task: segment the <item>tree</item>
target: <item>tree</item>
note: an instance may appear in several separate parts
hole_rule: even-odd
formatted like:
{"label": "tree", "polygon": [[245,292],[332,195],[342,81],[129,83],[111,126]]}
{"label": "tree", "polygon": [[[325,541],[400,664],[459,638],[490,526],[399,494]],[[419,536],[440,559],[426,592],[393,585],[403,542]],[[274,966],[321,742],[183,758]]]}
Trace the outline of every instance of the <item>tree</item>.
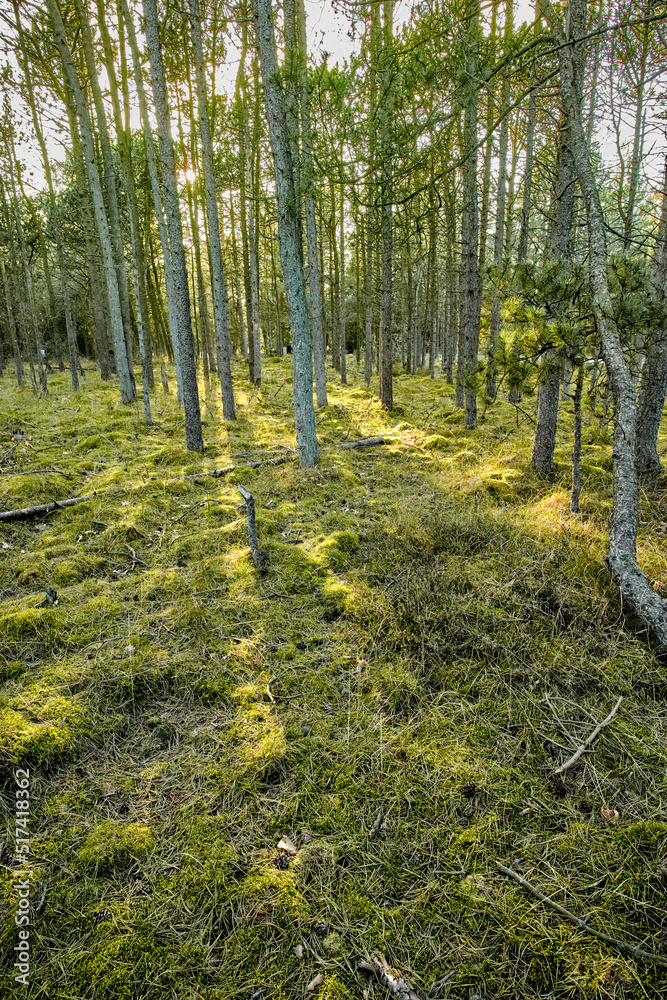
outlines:
{"label": "tree", "polygon": [[194,353],[190,299],[177,184],[174,152],[169,113],[164,66],[158,31],[158,20],[156,0],[143,0],[147,43],[150,61],[152,85],[158,129],[162,175],[162,188],[168,232],[177,316],[179,354],[185,422],[186,446],[191,450],[202,451],[204,447]]}
{"label": "tree", "polygon": [[[570,134],[572,155],[585,204],[589,231],[590,275],[594,312],[604,360],[610,380],[614,403],[613,502],[607,557],[607,561],[627,610],[634,615],[662,649],[667,648],[667,605],[652,588],[636,562],[638,520],[638,483],[636,467],[637,409],[635,390],[614,319],[608,279],[608,259],[605,221],[583,122],[576,51],[581,45],[572,45],[581,34],[567,35],[562,22],[549,0],[539,0],[540,8],[553,34],[559,66],[559,88],[563,111]],[[569,0],[568,11],[570,25],[585,25],[586,0]]]}
{"label": "tree", "polygon": [[313,402],[313,372],[311,334],[306,296],[302,251],[299,203],[298,195],[294,187],[294,174],[284,100],[276,54],[275,34],[270,0],[252,0],[256,42],[259,50],[269,132],[273,158],[278,214],[278,232],[280,256],[288,311],[292,333],[294,374],[293,389],[296,434],[301,466],[306,468],[315,465],[319,458]]}

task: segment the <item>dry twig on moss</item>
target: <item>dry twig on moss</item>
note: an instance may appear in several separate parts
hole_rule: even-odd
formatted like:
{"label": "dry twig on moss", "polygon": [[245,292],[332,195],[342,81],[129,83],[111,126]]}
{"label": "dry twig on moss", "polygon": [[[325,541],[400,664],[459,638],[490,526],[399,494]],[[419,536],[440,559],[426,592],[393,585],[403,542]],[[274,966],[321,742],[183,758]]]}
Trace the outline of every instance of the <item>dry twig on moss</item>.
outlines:
{"label": "dry twig on moss", "polygon": [[607,934],[590,927],[587,922],[579,918],[551,898],[545,895],[542,891],[513,870],[506,867],[501,862],[496,862],[496,867],[504,874],[512,878],[539,900],[543,902],[570,921],[582,930],[609,944],[628,952],[639,958],[643,958],[658,964],[667,966],[667,957],[646,951],[639,946]]}
{"label": "dry twig on moss", "polygon": [[607,717],[600,723],[596,727],[584,742],[566,762],[556,769],[555,774],[558,775],[562,774],[575,764],[585,751],[590,744],[594,741],[601,731],[604,728],[611,722],[615,715],[623,700],[623,696],[620,696],[617,701],[614,707]]}

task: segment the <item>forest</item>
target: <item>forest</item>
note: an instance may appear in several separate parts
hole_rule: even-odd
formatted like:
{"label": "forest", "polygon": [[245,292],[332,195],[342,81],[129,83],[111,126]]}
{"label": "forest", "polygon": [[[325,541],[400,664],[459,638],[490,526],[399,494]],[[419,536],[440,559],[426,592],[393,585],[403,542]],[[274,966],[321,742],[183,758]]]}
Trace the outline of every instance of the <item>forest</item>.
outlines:
{"label": "forest", "polygon": [[646,1000],[667,999],[667,486],[662,462],[667,445],[667,6],[654,0],[241,0],[0,0],[0,945],[0,997],[54,1000],[382,1000]]}

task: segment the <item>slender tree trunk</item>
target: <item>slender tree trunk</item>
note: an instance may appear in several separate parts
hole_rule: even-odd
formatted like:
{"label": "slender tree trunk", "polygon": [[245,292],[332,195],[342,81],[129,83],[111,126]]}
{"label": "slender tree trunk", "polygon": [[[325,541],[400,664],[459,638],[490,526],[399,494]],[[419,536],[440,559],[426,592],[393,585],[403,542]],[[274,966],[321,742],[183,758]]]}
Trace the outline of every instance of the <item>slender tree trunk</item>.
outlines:
{"label": "slender tree trunk", "polygon": [[[559,85],[563,108],[571,133],[572,149],[589,222],[590,276],[597,329],[614,399],[613,502],[607,560],[627,611],[634,615],[662,650],[667,649],[667,605],[651,587],[636,561],[636,545],[638,525],[638,483],[636,469],[636,401],[634,387],[613,316],[614,312],[608,282],[608,262],[605,221],[582,120],[581,93],[576,61],[561,22],[549,0],[538,0],[556,41],[560,72]],[[585,15],[585,0],[569,0],[577,14],[583,5],[583,22]]]}
{"label": "slender tree trunk", "polygon": [[379,110],[380,120],[380,142],[382,154],[381,177],[382,308],[381,313],[381,345],[380,396],[383,407],[388,410],[393,409],[393,246],[393,107],[393,0],[383,0],[382,97]]}
{"label": "slender tree trunk", "polygon": [[[640,378],[637,417],[637,469],[641,482],[648,486],[655,486],[661,472],[661,464],[657,449],[657,439],[667,391],[667,323],[663,322],[645,347],[646,354]],[[652,265],[652,278],[658,307],[664,312],[667,307],[667,156],[665,163],[660,225]]]}
{"label": "slender tree trunk", "polygon": [[246,337],[246,326],[243,307],[243,298],[241,292],[241,271],[239,267],[238,249],[237,244],[232,192],[230,190],[230,223],[232,235],[232,254],[236,288],[236,305],[239,322],[241,346],[241,351],[244,358],[248,358],[248,345]]}
{"label": "slender tree trunk", "polygon": [[346,363],[347,359],[347,338],[346,327],[347,323],[346,308],[346,278],[345,255],[344,208],[344,185],[341,180],[340,191],[340,267],[340,292],[339,323],[340,359],[341,381],[343,385],[347,383]]}
{"label": "slender tree trunk", "polygon": [[479,28],[479,0],[471,0],[467,6],[468,29],[466,64],[466,89],[464,109],[463,150],[464,159],[463,168],[462,251],[459,357],[457,373],[457,383],[463,392],[464,402],[464,426],[471,430],[477,426],[477,396],[474,382],[476,375],[479,340],[481,298],[481,284],[478,257],[479,233],[477,167],[477,100],[478,96],[477,75],[477,36]]}
{"label": "slender tree trunk", "polygon": [[19,387],[23,385],[24,371],[17,333],[17,328],[12,303],[12,296],[9,287],[3,256],[0,254],[0,275],[2,282],[2,287],[8,326],[14,359],[16,379]]}
{"label": "slender tree trunk", "polygon": [[574,413],[574,438],[572,468],[572,485],[570,509],[572,513],[580,513],[580,507],[579,503],[581,487],[581,467],[582,423],[581,404],[584,376],[584,367],[582,363],[578,368],[576,385],[573,397]]}
{"label": "slender tree trunk", "polygon": [[256,38],[260,56],[270,140],[272,146],[278,213],[278,230],[280,257],[292,335],[294,371],[293,384],[296,434],[301,466],[310,467],[316,464],[319,457],[313,401],[313,369],[311,335],[306,294],[301,245],[297,194],[294,189],[294,177],[284,103],[276,54],[275,35],[270,0],[253,0],[252,4]]}
{"label": "slender tree trunk", "polygon": [[[573,147],[571,124],[567,116],[563,115],[559,127],[551,225],[549,240],[549,256],[552,262],[566,264],[570,260],[572,245],[572,230],[577,172]],[[553,349],[545,353],[538,388],[538,408],[531,463],[533,467],[540,475],[549,476],[553,474],[562,360]],[[578,46],[575,53],[575,78],[580,106],[582,99],[584,52]],[[571,4],[570,29],[570,38],[584,32],[576,18],[585,16],[581,10],[576,10],[575,6],[584,0],[576,0]]]}
{"label": "slender tree trunk", "polygon": [[[505,251],[505,222],[508,142],[509,138],[510,71],[508,66],[503,75],[501,102],[501,119],[498,162],[498,179],[496,205],[496,225],[494,247],[494,264],[498,270],[502,267]],[[500,311],[500,293],[494,286],[491,303],[489,335],[487,345],[487,360],[486,393],[488,399],[495,400],[497,389],[495,355],[499,348],[501,324]],[[506,58],[513,30],[513,0],[508,0],[506,5],[505,24],[505,43],[504,47]]]}
{"label": "slender tree trunk", "polygon": [[303,187],[306,228],[308,270],[308,284],[316,397],[317,407],[326,407],[328,403],[326,381],[324,332],[323,327],[321,278],[319,263],[317,226],[316,222],[313,156],[313,143],[307,68],[306,23],[304,0],[296,0],[297,32],[299,51],[299,70],[302,154],[301,182]]}
{"label": "slender tree trunk", "polygon": [[39,323],[37,315],[32,276],[29,261],[24,229],[22,222],[19,201],[15,183],[15,172],[18,168],[14,153],[13,140],[7,142],[6,146],[9,169],[8,175],[12,191],[11,201],[13,206],[15,227],[17,236],[19,257],[23,274],[26,296],[24,304],[24,311],[27,315],[27,329],[29,329],[34,346],[41,390],[45,395],[47,391],[47,383],[43,348]]}
{"label": "slender tree trunk", "polygon": [[116,370],[119,378],[121,399],[123,403],[132,402],[137,396],[127,354],[116,265],[94,149],[92,126],[87,106],[69,48],[57,0],[45,0],[54,31],[54,38],[59,50],[67,82],[74,96],[84,153],[84,158],[93,205],[94,214],[102,251],[114,348]]}
{"label": "slender tree trunk", "polygon": [[236,418],[230,360],[230,336],[227,291],[223,266],[214,167],[210,122],[203,53],[199,0],[189,0],[191,20],[197,90],[200,135],[205,184],[212,286],[218,367],[224,415],[225,419],[232,420]]}
{"label": "slender tree trunk", "polygon": [[176,373],[177,388],[179,404],[183,405],[182,377],[179,342],[179,303],[177,299],[171,250],[157,167],[157,163],[149,118],[141,64],[134,25],[126,0],[119,0],[128,35],[134,70],[134,77],[137,90],[151,190],[162,251],[164,265],[168,323]]}
{"label": "slender tree trunk", "polygon": [[651,28],[647,20],[643,26],[638,85],[637,90],[635,114],[635,124],[630,174],[628,199],[624,222],[624,238],[627,247],[631,242],[633,233],[634,212],[639,182],[639,172],[643,151],[644,127],[644,96],[646,77],[646,70]]}
{"label": "slender tree trunk", "polygon": [[162,185],[173,271],[174,289],[178,312],[178,339],[185,421],[186,445],[190,450],[203,451],[203,439],[194,350],[188,281],[176,177],[174,152],[169,115],[164,67],[158,32],[158,20],[156,0],[143,0],[147,43],[151,69],[151,76],[158,130],[162,171]]}
{"label": "slender tree trunk", "polygon": [[120,215],[116,186],[116,176],[106,119],[106,115],[97,73],[88,13],[83,0],[74,0],[80,26],[83,51],[97,122],[100,149],[102,156],[104,181],[110,236],[114,255],[129,371],[133,381],[132,332],[128,279],[121,232]]}

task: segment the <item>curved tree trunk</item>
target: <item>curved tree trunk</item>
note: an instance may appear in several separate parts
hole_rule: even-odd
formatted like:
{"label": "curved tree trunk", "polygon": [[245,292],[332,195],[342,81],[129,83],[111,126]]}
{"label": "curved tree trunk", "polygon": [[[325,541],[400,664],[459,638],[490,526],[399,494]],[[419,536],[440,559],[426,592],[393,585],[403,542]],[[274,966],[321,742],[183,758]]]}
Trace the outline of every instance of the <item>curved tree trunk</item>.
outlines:
{"label": "curved tree trunk", "polygon": [[[580,92],[576,62],[561,22],[549,0],[539,0],[540,7],[554,35],[557,46],[560,74],[559,84],[562,104],[571,135],[573,153],[578,177],[585,203],[589,227],[590,273],[595,317],[603,355],[611,383],[614,403],[613,501],[607,561],[626,608],[641,624],[662,650],[667,650],[667,605],[651,587],[636,561],[636,545],[638,525],[638,484],[635,464],[636,452],[636,419],[637,411],[634,387],[613,316],[613,308],[608,282],[608,262],[605,221],[582,119]],[[585,6],[584,0],[575,0],[577,7]]]}

